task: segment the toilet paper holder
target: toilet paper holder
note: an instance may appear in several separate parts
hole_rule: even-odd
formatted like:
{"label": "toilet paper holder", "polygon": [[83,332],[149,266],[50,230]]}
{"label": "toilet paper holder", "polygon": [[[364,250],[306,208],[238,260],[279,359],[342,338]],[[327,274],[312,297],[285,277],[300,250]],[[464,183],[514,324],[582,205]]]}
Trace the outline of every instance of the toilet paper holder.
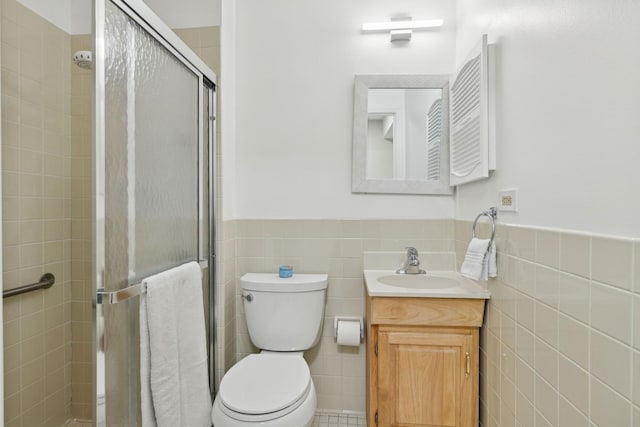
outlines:
{"label": "toilet paper holder", "polygon": [[340,321],[344,321],[359,322],[360,326],[360,340],[362,341],[364,338],[364,326],[363,319],[362,317],[348,316],[337,316],[335,317],[334,318],[334,338],[337,338],[338,332],[338,325]]}

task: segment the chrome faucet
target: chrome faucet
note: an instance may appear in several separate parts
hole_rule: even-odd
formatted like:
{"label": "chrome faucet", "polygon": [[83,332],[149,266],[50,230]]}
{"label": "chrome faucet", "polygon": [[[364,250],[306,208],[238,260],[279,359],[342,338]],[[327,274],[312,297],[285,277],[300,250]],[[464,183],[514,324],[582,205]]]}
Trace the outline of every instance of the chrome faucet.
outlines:
{"label": "chrome faucet", "polygon": [[396,274],[426,274],[426,271],[419,268],[420,264],[418,257],[418,250],[413,247],[407,247],[407,257],[400,269],[396,270]]}

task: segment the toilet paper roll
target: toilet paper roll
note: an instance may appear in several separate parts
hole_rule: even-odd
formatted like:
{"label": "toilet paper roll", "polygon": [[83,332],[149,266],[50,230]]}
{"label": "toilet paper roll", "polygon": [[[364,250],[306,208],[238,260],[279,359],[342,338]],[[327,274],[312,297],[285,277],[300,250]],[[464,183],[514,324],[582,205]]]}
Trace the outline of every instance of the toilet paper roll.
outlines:
{"label": "toilet paper roll", "polygon": [[338,320],[337,333],[337,342],[339,345],[350,346],[360,346],[360,322],[356,321]]}

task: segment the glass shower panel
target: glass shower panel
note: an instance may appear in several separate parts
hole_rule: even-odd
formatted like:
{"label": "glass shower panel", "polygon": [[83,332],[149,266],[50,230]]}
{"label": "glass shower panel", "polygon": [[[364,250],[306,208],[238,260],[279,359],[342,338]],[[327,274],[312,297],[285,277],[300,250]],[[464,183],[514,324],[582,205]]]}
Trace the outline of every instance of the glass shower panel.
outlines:
{"label": "glass shower panel", "polygon": [[116,277],[106,278],[105,289],[114,290],[132,284],[149,275],[198,258],[198,191],[198,113],[199,79],[148,33],[108,2],[105,52],[107,63],[106,81],[107,153],[107,208],[112,210],[113,215],[106,214],[108,223],[113,221],[114,235],[107,230],[107,263],[113,255]]}
{"label": "glass shower panel", "polygon": [[129,246],[128,219],[128,175],[129,163],[127,142],[129,117],[126,113],[128,98],[128,78],[130,71],[128,41],[122,34],[126,34],[130,25],[129,18],[107,1],[105,24],[105,169],[105,206],[105,255],[107,264],[105,270],[105,288],[112,290],[124,288],[128,285],[128,250]]}
{"label": "glass shower panel", "polygon": [[[199,254],[200,184],[199,167],[208,168],[208,161],[199,166],[200,77],[184,65],[146,30],[108,0],[105,5],[104,51],[105,55],[105,234],[104,287],[106,291],[116,291],[138,283],[145,277],[189,261],[198,260]],[[105,387],[106,393],[106,425],[140,426],[139,379],[139,298],[132,298],[123,303],[104,306]]]}
{"label": "glass shower panel", "polygon": [[135,260],[131,260],[138,279],[188,261],[198,260],[198,136],[198,109],[199,79],[152,37],[144,32],[138,32],[135,39],[135,152]]}

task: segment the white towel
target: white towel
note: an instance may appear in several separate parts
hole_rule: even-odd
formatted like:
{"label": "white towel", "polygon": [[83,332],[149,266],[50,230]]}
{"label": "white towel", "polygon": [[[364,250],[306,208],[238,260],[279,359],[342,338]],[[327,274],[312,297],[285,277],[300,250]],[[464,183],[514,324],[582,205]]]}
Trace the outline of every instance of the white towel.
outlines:
{"label": "white towel", "polygon": [[[496,242],[492,241],[489,246],[488,251],[484,259],[483,268],[483,275],[486,271],[486,275],[493,278],[497,277],[497,269],[496,252],[496,248],[495,243]],[[488,277],[484,277],[485,281]]]}
{"label": "white towel", "polygon": [[174,427],[178,426],[201,427],[211,427],[211,398],[208,383],[207,359],[201,273],[199,264],[192,262],[147,278],[142,282],[147,291],[140,296],[140,358],[142,427]]}
{"label": "white towel", "polygon": [[466,277],[475,280],[486,280],[490,277],[496,277],[497,273],[495,243],[487,239],[472,238],[468,246],[463,263],[461,267],[461,274]]}

